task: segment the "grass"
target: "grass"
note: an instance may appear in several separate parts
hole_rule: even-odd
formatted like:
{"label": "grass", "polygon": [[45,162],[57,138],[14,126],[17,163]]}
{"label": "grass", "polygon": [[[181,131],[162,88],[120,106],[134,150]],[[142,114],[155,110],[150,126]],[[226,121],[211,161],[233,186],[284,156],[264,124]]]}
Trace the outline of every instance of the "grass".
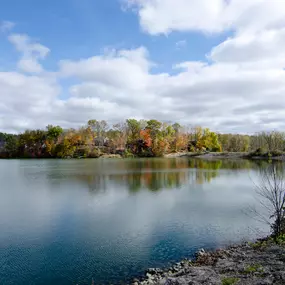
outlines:
{"label": "grass", "polygon": [[285,234],[281,234],[281,235],[275,238],[271,237],[270,237],[266,239],[260,240],[253,243],[251,242],[247,243],[254,249],[263,249],[270,245],[276,244],[284,246],[285,244]]}
{"label": "grass", "polygon": [[260,241],[258,241],[254,243],[249,243],[250,246],[254,249],[260,249],[264,248],[268,245],[268,241],[264,240]]}
{"label": "grass", "polygon": [[285,245],[285,234],[284,234],[280,235],[280,236],[276,238],[276,243],[281,245]]}
{"label": "grass", "polygon": [[230,277],[226,277],[222,279],[222,285],[232,285],[236,284],[239,280],[239,278]]}
{"label": "grass", "polygon": [[246,267],[244,272],[247,274],[258,273],[263,273],[264,270],[262,265],[258,264],[252,264],[254,265],[250,265]]}

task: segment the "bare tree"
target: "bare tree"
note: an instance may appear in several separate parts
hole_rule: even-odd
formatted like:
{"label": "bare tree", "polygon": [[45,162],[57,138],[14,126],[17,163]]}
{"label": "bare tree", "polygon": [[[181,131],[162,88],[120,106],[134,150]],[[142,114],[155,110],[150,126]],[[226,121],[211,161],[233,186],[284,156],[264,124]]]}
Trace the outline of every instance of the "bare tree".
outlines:
{"label": "bare tree", "polygon": [[263,141],[262,146],[268,150],[269,152],[281,150],[281,152],[284,148],[284,140],[285,138],[284,133],[275,131],[270,131],[272,132],[262,132],[258,135],[261,141]]}
{"label": "bare tree", "polygon": [[285,173],[284,164],[280,163],[273,163],[264,168],[260,169],[260,181],[256,188],[256,191],[258,195],[258,200],[263,207],[268,211],[268,216],[263,216],[262,214],[255,211],[257,215],[263,222],[267,222],[271,227],[273,232],[273,236],[277,237],[285,231]]}

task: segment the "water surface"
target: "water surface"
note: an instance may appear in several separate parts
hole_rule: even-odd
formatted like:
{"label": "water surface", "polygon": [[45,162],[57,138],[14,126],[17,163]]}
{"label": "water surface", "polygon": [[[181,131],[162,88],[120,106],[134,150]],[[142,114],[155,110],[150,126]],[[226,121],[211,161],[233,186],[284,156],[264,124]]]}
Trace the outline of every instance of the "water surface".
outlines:
{"label": "water surface", "polygon": [[199,248],[215,248],[254,237],[261,232],[256,232],[256,227],[262,232],[269,230],[244,213],[245,208],[256,204],[254,186],[252,180],[256,179],[261,162],[217,160],[210,161],[180,158],[178,159],[74,160],[0,160],[0,284],[38,284],[42,285],[59,284],[90,284],[93,277],[96,284],[119,283],[141,274],[148,267],[166,266],[170,263],[192,255]]}

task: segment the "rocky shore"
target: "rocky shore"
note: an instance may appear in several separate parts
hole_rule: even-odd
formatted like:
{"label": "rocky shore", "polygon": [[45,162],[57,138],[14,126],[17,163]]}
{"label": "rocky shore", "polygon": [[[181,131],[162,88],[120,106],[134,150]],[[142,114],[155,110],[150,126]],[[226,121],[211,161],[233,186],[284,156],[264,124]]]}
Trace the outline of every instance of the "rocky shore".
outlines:
{"label": "rocky shore", "polygon": [[202,153],[196,152],[198,153],[192,152],[182,152],[178,153],[173,153],[165,155],[165,157],[169,158],[184,157],[189,157],[206,158],[210,158],[208,159],[215,158],[227,158],[231,159],[246,158],[248,157],[249,153],[241,152],[206,152]]}
{"label": "rocky shore", "polygon": [[278,155],[269,157],[263,156],[254,156],[247,152],[208,152],[202,153],[182,152],[180,153],[176,153],[168,154],[164,157],[168,158],[189,157],[207,159],[249,159],[258,160],[262,159],[269,160],[267,159],[285,161],[285,154]]}
{"label": "rocky shore", "polygon": [[207,285],[230,285],[234,284],[255,285],[265,285],[270,284],[285,285],[285,242],[282,246],[265,240],[254,243],[246,243],[241,245],[229,247],[225,249],[221,249],[211,252],[207,252],[202,249],[197,253],[194,261],[188,260],[184,260],[165,270],[159,269],[148,269],[145,276],[142,280],[134,280],[133,285],[183,285],[185,284],[198,285],[202,284]]}

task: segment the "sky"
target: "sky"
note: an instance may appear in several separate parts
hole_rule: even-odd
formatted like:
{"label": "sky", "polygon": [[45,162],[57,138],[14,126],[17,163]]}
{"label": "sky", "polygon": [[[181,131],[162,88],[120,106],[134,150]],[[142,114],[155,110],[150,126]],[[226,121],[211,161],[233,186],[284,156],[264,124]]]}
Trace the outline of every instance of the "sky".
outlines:
{"label": "sky", "polygon": [[0,131],[18,133],[26,129],[43,128],[49,124],[60,125],[65,128],[83,126],[90,119],[107,120],[110,124],[130,118],[143,119],[156,119],[168,122],[178,122],[184,125],[208,127],[215,131],[226,133],[254,133],[263,130],[285,130],[284,110],[285,104],[285,0],[84,0],[39,1],[31,0],[0,0]]}

